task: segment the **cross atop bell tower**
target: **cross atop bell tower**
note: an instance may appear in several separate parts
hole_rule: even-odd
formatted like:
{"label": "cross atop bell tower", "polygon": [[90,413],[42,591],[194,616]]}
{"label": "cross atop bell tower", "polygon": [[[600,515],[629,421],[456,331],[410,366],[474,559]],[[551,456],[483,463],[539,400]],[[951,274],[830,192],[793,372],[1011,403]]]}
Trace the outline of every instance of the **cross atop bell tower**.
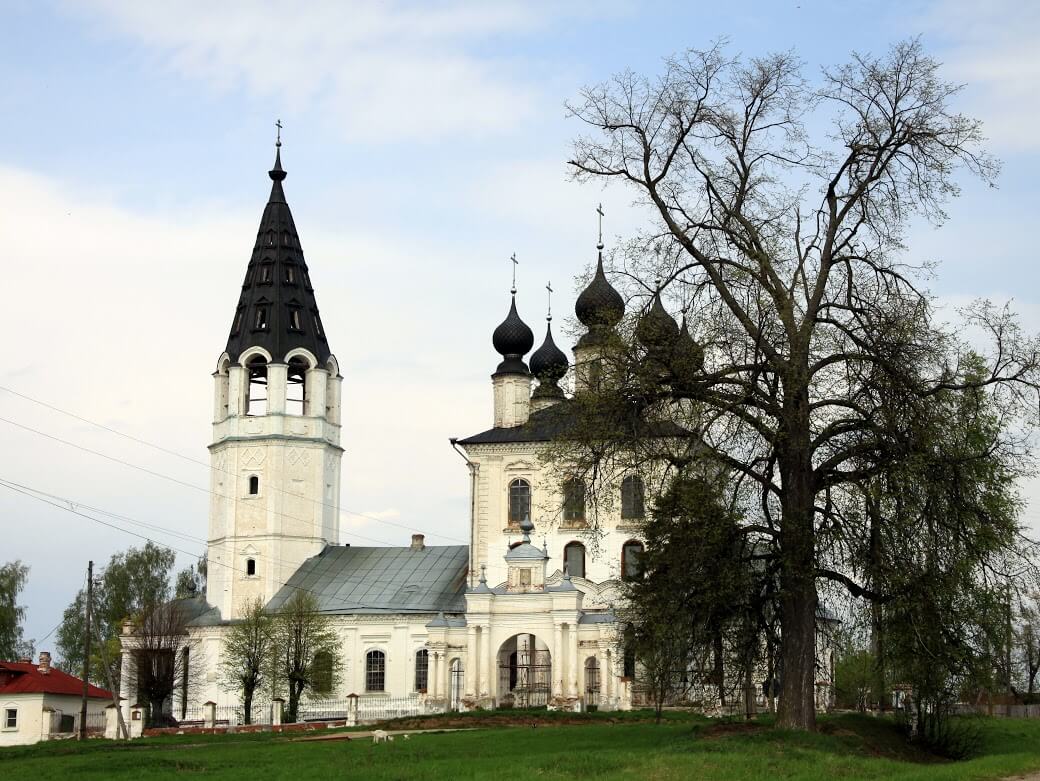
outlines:
{"label": "cross atop bell tower", "polygon": [[246,603],[257,596],[267,603],[304,560],[339,540],[341,382],[338,364],[328,345],[299,236],[282,187],[287,175],[280,160],[282,124],[276,121],[276,159],[269,174],[272,184],[243,282],[225,350],[219,359],[215,378],[211,480],[213,496],[210,512],[208,555],[211,562],[206,599],[219,608],[224,619],[236,618]]}

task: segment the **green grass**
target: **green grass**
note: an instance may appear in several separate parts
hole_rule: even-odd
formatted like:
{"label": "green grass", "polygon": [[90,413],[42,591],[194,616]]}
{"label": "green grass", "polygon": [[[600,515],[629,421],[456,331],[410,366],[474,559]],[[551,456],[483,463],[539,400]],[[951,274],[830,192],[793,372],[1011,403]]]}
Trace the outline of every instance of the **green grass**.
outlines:
{"label": "green grass", "polygon": [[[266,733],[224,736],[174,736],[118,743],[97,740],[83,744],[60,742],[0,750],[0,779],[180,779],[185,778],[312,781],[327,778],[389,780],[464,779],[720,779],[919,779],[923,780],[996,779],[1040,768],[1040,720],[979,720],[985,743],[980,757],[960,762],[943,761],[907,746],[890,722],[858,716],[824,717],[816,734],[787,733],[766,723],[716,722],[684,714],[674,714],[661,726],[645,720],[648,714],[596,714],[579,719],[562,715],[542,719],[538,727],[529,726],[538,716],[516,712],[496,715],[496,721],[518,724],[459,733],[420,735],[377,746],[368,741],[291,742],[289,736]],[[478,726],[484,721],[479,715],[454,718],[456,726]]]}

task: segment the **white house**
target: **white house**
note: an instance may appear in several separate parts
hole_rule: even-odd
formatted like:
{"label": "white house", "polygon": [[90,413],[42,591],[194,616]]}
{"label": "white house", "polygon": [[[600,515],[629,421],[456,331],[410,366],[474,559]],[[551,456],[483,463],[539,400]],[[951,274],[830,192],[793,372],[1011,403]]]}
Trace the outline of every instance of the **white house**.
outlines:
{"label": "white house", "polygon": [[[80,718],[83,689],[82,680],[52,667],[49,652],[41,652],[38,665],[26,660],[14,662],[0,661],[0,746],[24,745],[77,733]],[[105,710],[112,702],[112,693],[89,684],[87,696],[88,728],[103,729]]]}

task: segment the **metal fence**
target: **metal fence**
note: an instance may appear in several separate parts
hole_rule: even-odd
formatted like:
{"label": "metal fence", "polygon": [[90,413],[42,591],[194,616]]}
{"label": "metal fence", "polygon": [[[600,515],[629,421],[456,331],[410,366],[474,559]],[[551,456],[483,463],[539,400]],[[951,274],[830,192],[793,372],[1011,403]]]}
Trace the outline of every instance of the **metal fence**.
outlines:
{"label": "metal fence", "polygon": [[[240,705],[230,705],[214,707],[214,725],[220,727],[235,727],[247,724],[244,707]],[[251,708],[251,718],[248,723],[259,725],[271,725],[273,718],[272,702],[254,701]],[[203,726],[205,722],[207,709],[204,705],[188,707],[185,711],[183,717],[175,720],[179,726]]]}
{"label": "metal fence", "polygon": [[339,720],[345,720],[354,715],[358,723],[367,723],[420,715],[436,712],[441,712],[442,708],[432,708],[425,700],[413,695],[409,697],[369,696],[358,697],[355,701],[350,699],[334,700],[304,700],[298,706],[297,722],[309,722]]}

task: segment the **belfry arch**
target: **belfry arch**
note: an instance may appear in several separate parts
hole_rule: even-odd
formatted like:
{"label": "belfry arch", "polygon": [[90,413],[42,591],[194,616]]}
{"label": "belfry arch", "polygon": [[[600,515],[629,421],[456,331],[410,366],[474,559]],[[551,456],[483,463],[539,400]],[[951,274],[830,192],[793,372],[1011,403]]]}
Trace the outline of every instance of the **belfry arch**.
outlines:
{"label": "belfry arch", "polygon": [[501,706],[523,708],[548,706],[552,693],[552,658],[548,646],[534,634],[520,633],[510,637],[500,646],[497,656],[498,675],[497,684],[497,701]]}

